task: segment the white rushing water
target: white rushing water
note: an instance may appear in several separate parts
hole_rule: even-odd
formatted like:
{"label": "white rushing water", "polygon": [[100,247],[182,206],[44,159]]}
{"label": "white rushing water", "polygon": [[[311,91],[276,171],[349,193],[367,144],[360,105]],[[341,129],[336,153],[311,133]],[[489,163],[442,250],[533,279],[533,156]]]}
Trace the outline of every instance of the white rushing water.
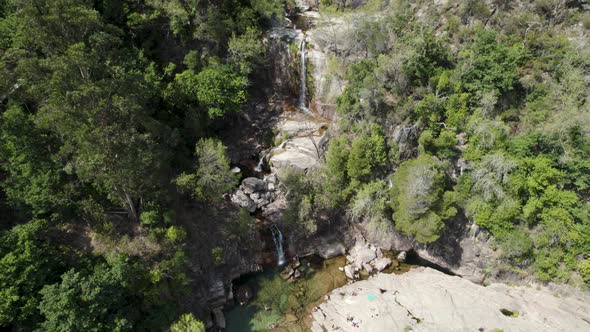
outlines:
{"label": "white rushing water", "polygon": [[274,241],[277,252],[278,264],[278,266],[282,266],[285,262],[286,261],[283,247],[283,236],[281,232],[277,226],[276,225],[272,225],[271,227],[271,231],[273,236],[273,241]]}
{"label": "white rushing water", "polygon": [[303,36],[300,47],[300,61],[301,65],[300,72],[300,87],[299,104],[299,108],[306,114],[310,113],[307,107],[306,102],[306,80],[307,76],[306,61],[306,51],[307,53],[305,35]]}
{"label": "white rushing water", "polygon": [[262,172],[263,170],[264,162],[266,157],[270,158],[275,151],[283,149],[284,145],[288,142],[285,140],[278,146],[266,151],[261,152],[260,158],[258,163],[254,170],[256,172]]}

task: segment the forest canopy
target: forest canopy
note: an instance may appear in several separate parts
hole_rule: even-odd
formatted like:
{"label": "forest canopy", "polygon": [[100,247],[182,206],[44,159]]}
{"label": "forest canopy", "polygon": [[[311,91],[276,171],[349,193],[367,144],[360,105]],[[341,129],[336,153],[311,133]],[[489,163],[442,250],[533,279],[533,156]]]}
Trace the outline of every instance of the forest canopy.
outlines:
{"label": "forest canopy", "polygon": [[[268,103],[290,110],[273,89],[270,77],[268,29],[293,23],[284,16],[302,10],[289,0],[5,0],[0,1],[0,280],[0,328],[29,331],[204,331],[211,314],[204,309],[208,282],[223,275],[227,262],[240,260],[258,241],[254,235],[257,215],[231,204],[228,197],[240,183],[231,154],[248,143],[233,135],[258,127],[247,122]],[[283,174],[277,184],[285,192],[281,223],[304,240],[361,222],[370,229],[394,231],[423,247],[435,246],[460,225],[468,225],[486,237],[499,259],[487,268],[487,274],[531,276],[542,282],[562,282],[590,288],[590,6],[587,1],[544,0],[524,1],[480,0],[416,1],[394,0],[319,0],[311,7],[342,26],[318,25],[313,39],[326,54],[326,68],[312,68],[300,76],[291,62],[282,69],[299,80],[324,69],[324,83],[342,82],[340,95],[334,100],[328,139],[320,148],[314,140],[319,169]],[[283,140],[272,128],[274,117],[258,141]],[[264,148],[258,144],[246,153],[253,162]],[[285,48],[295,55],[299,49],[293,42]],[[308,101],[320,100],[310,90]]]}

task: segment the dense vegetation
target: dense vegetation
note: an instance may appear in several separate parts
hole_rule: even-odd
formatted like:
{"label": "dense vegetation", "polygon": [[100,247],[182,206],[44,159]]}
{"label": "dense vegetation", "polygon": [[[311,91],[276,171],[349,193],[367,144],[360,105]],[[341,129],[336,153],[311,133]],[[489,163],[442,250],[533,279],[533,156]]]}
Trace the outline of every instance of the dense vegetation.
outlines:
{"label": "dense vegetation", "polygon": [[[323,42],[333,53],[334,68],[330,74],[349,83],[337,102],[340,121],[326,155],[326,167],[316,180],[308,180],[311,190],[306,193],[313,207],[310,211],[303,203],[292,204],[291,209],[305,209],[306,214],[319,216],[328,211],[347,209],[354,220],[367,221],[375,227],[393,223],[396,229],[423,243],[435,243],[442,235],[447,224],[460,222],[465,216],[492,235],[506,265],[499,264],[494,268],[533,274],[542,281],[588,281],[590,246],[590,161],[590,99],[590,49],[587,42],[589,24],[586,3],[573,1],[521,1],[446,1],[442,6],[418,5],[403,1],[382,2],[370,1],[363,15],[353,16],[354,24],[337,32],[326,29]],[[343,1],[324,1],[330,8],[350,13],[354,4]]]}
{"label": "dense vegetation", "polygon": [[248,98],[249,76],[263,62],[265,50],[260,37],[262,29],[283,16],[283,5],[281,1],[81,0],[9,0],[0,2],[0,150],[1,209],[0,246],[0,326],[49,331],[91,331],[164,330],[172,326],[173,331],[200,331],[204,328],[193,316],[180,314],[199,310],[186,305],[190,287],[185,249],[186,230],[176,217],[175,202],[179,199],[191,202],[189,192],[203,209],[215,207],[222,195],[235,185],[223,145],[216,138],[215,128],[220,119],[239,111]]}
{"label": "dense vegetation", "polygon": [[[242,130],[226,125],[247,103],[256,73],[263,70],[266,51],[262,36],[265,29],[281,20],[292,1],[263,0],[0,0],[0,205],[0,327],[13,327],[28,331],[204,331],[197,304],[190,300],[200,272],[224,265],[227,246],[244,243],[254,221],[247,211],[226,207],[222,196],[237,185],[219,130]],[[585,1],[546,0],[524,1],[481,0],[449,1],[439,6],[421,2],[371,0],[363,7],[355,8],[364,1],[320,0],[320,9],[335,16],[361,11],[352,28],[326,35],[324,47],[333,51],[329,76],[348,82],[337,102],[338,120],[320,172],[286,175],[281,184],[289,189],[289,206],[284,218],[310,237],[337,215],[376,226],[389,225],[423,243],[437,243],[448,224],[468,219],[491,234],[505,264],[496,268],[532,274],[542,281],[590,282],[590,48],[587,41],[590,18]],[[223,242],[201,230],[223,235]],[[400,128],[412,134],[401,139]]]}

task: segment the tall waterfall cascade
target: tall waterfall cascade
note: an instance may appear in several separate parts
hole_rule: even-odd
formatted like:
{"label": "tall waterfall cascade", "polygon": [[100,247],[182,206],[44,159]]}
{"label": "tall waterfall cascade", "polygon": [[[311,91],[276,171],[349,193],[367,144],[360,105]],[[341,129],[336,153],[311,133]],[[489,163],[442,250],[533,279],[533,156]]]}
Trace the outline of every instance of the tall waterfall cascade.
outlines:
{"label": "tall waterfall cascade", "polygon": [[307,76],[306,51],[307,53],[305,36],[304,34],[300,46],[300,65],[301,63],[300,72],[300,85],[299,104],[299,108],[305,113],[309,113],[306,103],[306,82]]}
{"label": "tall waterfall cascade", "polygon": [[282,266],[286,261],[283,246],[283,235],[277,225],[271,225],[271,230],[277,253],[278,262],[278,266]]}

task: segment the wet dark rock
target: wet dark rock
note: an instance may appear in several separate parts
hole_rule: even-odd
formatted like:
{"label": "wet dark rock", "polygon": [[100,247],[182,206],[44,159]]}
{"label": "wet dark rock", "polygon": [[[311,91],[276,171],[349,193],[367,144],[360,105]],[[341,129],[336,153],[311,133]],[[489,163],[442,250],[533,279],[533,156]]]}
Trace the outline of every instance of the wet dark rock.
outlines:
{"label": "wet dark rock", "polygon": [[253,297],[253,293],[249,286],[243,285],[241,285],[236,291],[236,300],[240,303],[238,304],[243,305],[247,303]]}
{"label": "wet dark rock", "polygon": [[245,193],[250,194],[255,193],[262,192],[267,190],[267,186],[266,182],[260,179],[254,177],[250,177],[243,180],[241,186],[243,189]]}
{"label": "wet dark rock", "polygon": [[295,271],[292,267],[288,266],[280,273],[280,275],[281,279],[286,280],[287,280],[292,276],[294,275]]}

